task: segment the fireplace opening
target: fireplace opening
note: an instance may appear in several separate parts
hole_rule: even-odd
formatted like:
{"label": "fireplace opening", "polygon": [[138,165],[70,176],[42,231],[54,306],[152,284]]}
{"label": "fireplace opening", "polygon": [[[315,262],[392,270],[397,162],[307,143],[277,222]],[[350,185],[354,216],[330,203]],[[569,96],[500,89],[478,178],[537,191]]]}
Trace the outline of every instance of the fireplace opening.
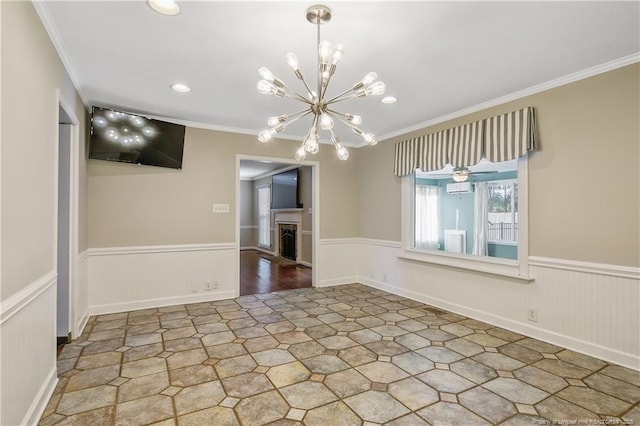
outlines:
{"label": "fireplace opening", "polygon": [[280,256],[290,260],[297,261],[296,232],[297,227],[295,224],[280,224]]}

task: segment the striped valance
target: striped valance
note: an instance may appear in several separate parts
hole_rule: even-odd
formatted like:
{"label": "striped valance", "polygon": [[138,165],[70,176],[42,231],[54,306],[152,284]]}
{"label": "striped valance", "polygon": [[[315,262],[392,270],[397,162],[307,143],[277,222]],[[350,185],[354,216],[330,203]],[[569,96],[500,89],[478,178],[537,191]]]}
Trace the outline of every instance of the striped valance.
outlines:
{"label": "striped valance", "polygon": [[439,170],[449,163],[456,167],[469,167],[475,165],[484,157],[493,162],[509,161],[518,158],[535,149],[536,130],[534,108],[528,107],[520,110],[414,138],[397,143],[395,149],[394,173],[398,176],[402,176],[413,173],[418,168],[425,172]]}

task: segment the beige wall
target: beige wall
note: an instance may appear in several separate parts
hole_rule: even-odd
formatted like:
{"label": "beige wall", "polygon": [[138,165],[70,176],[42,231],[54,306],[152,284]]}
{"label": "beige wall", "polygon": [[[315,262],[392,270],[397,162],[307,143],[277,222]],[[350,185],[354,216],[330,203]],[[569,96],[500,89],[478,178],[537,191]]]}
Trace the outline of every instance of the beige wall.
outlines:
{"label": "beige wall", "polygon": [[[2,252],[1,300],[5,299],[55,269],[55,221],[57,205],[56,173],[57,161],[57,90],[74,111],[81,123],[80,132],[83,146],[85,130],[85,111],[67,74],[37,15],[31,2],[1,2],[1,8],[2,124],[2,151],[1,182],[2,211],[1,226]],[[82,207],[86,202],[86,187],[80,183],[80,220],[79,245],[80,251],[87,247],[86,230],[84,226],[87,222],[86,210]],[[85,162],[82,157],[79,165],[81,180],[84,176]]]}
{"label": "beige wall", "polygon": [[[235,202],[236,154],[251,155],[291,159],[298,145],[293,141],[277,140],[264,144],[258,143],[255,136],[235,134],[188,127],[185,140],[183,169],[179,171],[154,167],[137,166],[94,160],[89,160],[89,247],[112,247],[202,243],[226,243],[235,241]],[[331,146],[322,145],[319,154],[308,159],[320,162],[320,238],[358,237],[357,169],[354,165],[358,156],[357,152],[351,154],[352,161],[343,162],[337,159]],[[211,214],[211,205],[213,203],[230,203],[231,214]]]}
{"label": "beige wall", "polygon": [[385,141],[370,149],[359,149],[360,237],[399,241],[401,237],[400,226],[400,179],[393,175],[393,151],[395,142],[420,134],[424,134],[528,106],[535,106],[538,120],[539,148],[529,158],[529,255],[628,266],[640,266],[639,153],[640,138],[639,123],[639,65],[629,66],[566,85]]}
{"label": "beige wall", "polygon": [[[312,191],[313,171],[311,167],[305,166],[300,169],[300,180],[299,184],[300,190],[300,201],[303,205],[301,230],[313,233],[313,204]],[[301,257],[304,262],[312,263],[313,257],[313,240],[312,235],[303,232],[301,236],[302,247],[301,248],[302,252]],[[327,150],[332,150],[331,147],[327,146]],[[312,214],[308,214],[311,208]]]}

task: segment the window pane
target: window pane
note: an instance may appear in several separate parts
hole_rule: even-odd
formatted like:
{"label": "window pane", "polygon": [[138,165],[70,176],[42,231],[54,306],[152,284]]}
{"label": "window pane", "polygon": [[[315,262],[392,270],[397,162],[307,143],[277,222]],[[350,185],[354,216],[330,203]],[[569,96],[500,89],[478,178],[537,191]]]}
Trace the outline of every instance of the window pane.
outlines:
{"label": "window pane", "polygon": [[264,247],[271,247],[271,222],[270,224],[271,218],[270,206],[271,200],[271,190],[270,186],[267,185],[258,187],[258,245]]}
{"label": "window pane", "polygon": [[513,242],[517,241],[517,184],[511,182],[507,183],[502,182],[500,183],[490,183],[488,189],[488,241],[509,241]]}
{"label": "window pane", "polygon": [[415,247],[425,249],[438,249],[438,187],[436,186],[417,184],[415,196]]}

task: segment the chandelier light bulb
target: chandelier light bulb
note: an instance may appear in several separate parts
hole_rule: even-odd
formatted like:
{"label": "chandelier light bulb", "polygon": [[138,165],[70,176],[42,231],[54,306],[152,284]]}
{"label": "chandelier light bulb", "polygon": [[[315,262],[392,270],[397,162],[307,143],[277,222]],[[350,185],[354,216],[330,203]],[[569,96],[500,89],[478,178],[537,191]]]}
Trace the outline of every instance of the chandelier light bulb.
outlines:
{"label": "chandelier light bulb", "polygon": [[259,76],[263,79],[269,82],[273,82],[275,78],[274,74],[269,70],[265,67],[261,67],[258,71]]}
{"label": "chandelier light bulb", "polygon": [[378,81],[365,88],[364,93],[365,96],[378,95],[383,95],[386,89],[386,85],[382,81]]}
{"label": "chandelier light bulb", "polygon": [[335,146],[337,154],[339,159],[343,161],[347,160],[349,158],[349,154],[347,150],[342,144],[343,143],[337,142],[339,143],[335,143]]}
{"label": "chandelier light bulb", "polygon": [[267,122],[270,127],[274,127],[280,124],[281,122],[280,117],[274,116],[269,118]]}
{"label": "chandelier light bulb", "polygon": [[326,63],[328,59],[331,55],[333,49],[332,45],[329,41],[325,40],[324,40],[320,42],[319,47],[319,55],[322,61],[322,63]]}
{"label": "chandelier light bulb", "polygon": [[363,139],[371,146],[373,146],[377,144],[377,141],[375,137],[376,136],[371,133],[364,133],[362,136]]}
{"label": "chandelier light bulb", "polygon": [[302,146],[296,151],[295,155],[295,159],[298,161],[301,161],[305,159],[306,155],[306,152],[304,146]]}
{"label": "chandelier light bulb", "polygon": [[331,130],[334,126],[334,120],[327,114],[322,114],[320,121],[321,128],[324,130]]}
{"label": "chandelier light bulb", "polygon": [[286,56],[286,60],[288,65],[295,71],[299,71],[299,65],[298,60],[295,54],[293,53],[288,53]]}
{"label": "chandelier light bulb", "polygon": [[334,49],[332,57],[332,63],[333,65],[337,65],[341,59],[343,55],[344,51],[344,46],[341,44],[335,44]]}
{"label": "chandelier light bulb", "polygon": [[275,134],[276,134],[276,130],[272,128],[271,129],[267,129],[262,131],[258,134],[258,138],[259,142],[264,143],[265,143],[272,139]]}
{"label": "chandelier light bulb", "polygon": [[370,72],[362,79],[361,84],[365,86],[366,86],[374,82],[377,78],[377,73],[373,72]]}
{"label": "chandelier light bulb", "polygon": [[346,119],[355,125],[359,125],[362,124],[362,117],[358,115],[354,115],[348,114]]}
{"label": "chandelier light bulb", "polygon": [[276,90],[275,86],[273,84],[266,80],[259,80],[257,84],[257,90],[262,94],[275,94]]}

